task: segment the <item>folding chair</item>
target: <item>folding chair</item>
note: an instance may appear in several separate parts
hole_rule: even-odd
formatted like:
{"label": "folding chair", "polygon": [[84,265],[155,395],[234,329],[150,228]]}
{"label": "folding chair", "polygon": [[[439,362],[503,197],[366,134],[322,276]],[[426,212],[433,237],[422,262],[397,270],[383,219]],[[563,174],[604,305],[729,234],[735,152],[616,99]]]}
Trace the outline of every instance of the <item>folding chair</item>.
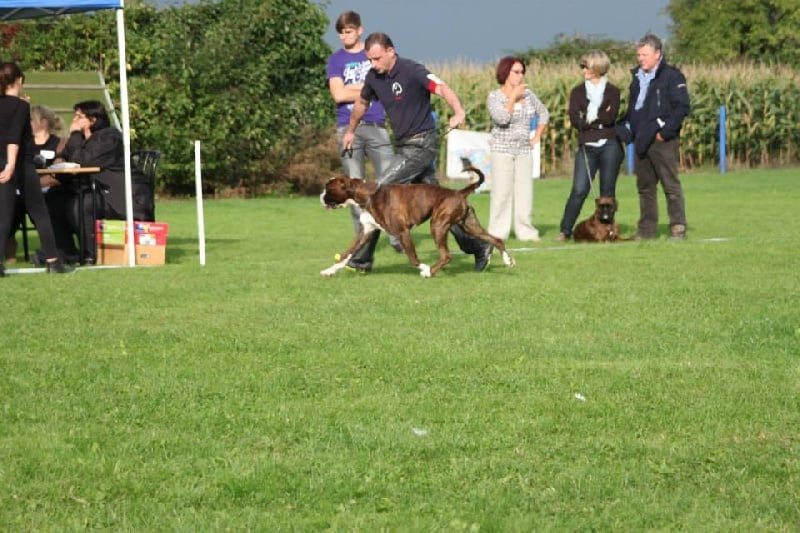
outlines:
{"label": "folding chair", "polygon": [[159,150],[136,150],[131,153],[131,158],[132,170],[136,172],[137,176],[134,180],[133,188],[134,198],[134,217],[138,220],[151,221],[155,221],[155,213],[154,198],[156,182],[156,172],[161,153]]}

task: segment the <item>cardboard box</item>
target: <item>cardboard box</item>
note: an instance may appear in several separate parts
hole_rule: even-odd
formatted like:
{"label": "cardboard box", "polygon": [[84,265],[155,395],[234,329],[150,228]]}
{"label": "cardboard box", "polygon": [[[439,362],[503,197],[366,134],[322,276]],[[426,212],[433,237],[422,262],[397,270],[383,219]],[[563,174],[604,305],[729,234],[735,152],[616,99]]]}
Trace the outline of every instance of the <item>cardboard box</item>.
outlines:
{"label": "cardboard box", "polygon": [[[104,265],[128,265],[128,246],[114,245],[98,244],[97,249],[97,264]],[[150,245],[135,245],[135,265],[161,265],[165,264],[166,246]]]}
{"label": "cardboard box", "polygon": [[[108,265],[128,265],[128,237],[126,229],[126,221],[118,220],[96,220],[97,264]],[[168,223],[134,221],[135,261],[136,265],[161,265],[165,264]]]}

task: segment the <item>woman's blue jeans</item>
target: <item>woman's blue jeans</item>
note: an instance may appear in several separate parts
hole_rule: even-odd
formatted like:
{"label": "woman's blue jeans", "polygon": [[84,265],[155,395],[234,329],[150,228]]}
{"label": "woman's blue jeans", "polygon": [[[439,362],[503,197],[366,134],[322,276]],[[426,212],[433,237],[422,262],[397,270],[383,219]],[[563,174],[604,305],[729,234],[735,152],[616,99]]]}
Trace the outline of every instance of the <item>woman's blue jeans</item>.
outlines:
{"label": "woman's blue jeans", "polygon": [[615,197],[615,191],[617,179],[624,154],[621,144],[615,139],[609,139],[603,146],[580,145],[575,158],[573,181],[571,192],[565,206],[564,214],[560,224],[560,230],[565,236],[570,237],[585,200],[591,188],[591,182],[599,170],[600,196]]}

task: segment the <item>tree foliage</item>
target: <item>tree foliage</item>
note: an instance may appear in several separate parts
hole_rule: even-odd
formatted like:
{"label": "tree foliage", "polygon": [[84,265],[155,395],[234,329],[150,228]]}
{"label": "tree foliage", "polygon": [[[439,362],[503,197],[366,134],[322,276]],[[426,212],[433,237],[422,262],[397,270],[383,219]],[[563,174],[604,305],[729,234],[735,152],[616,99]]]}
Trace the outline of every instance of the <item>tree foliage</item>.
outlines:
{"label": "tree foliage", "polygon": [[779,63],[795,66],[800,65],[800,38],[797,33],[800,23],[800,5],[797,0],[670,0],[667,10],[673,21],[671,29],[673,35],[672,46],[683,61],[726,62],[746,60]]}
{"label": "tree foliage", "polygon": [[143,48],[150,51],[149,62],[143,62],[141,75],[136,76],[136,92],[140,94],[135,109],[137,121],[144,129],[142,133],[153,145],[174,147],[173,161],[191,161],[191,141],[203,141],[203,158],[208,170],[224,185],[256,187],[276,174],[298,150],[300,140],[317,134],[333,123],[332,108],[323,82],[325,59],[331,51],[321,38],[328,23],[325,13],[305,0],[271,0],[258,2],[222,1],[172,8],[160,14],[158,25],[148,25],[151,29]]}
{"label": "tree foliage", "polygon": [[4,34],[8,36],[3,55],[7,58],[18,62],[27,70],[46,70],[50,71],[73,70],[99,70],[107,78],[118,73],[117,42],[115,35],[115,20],[112,12],[102,11],[93,16],[83,15],[75,15],[58,18],[43,18],[19,21],[11,24],[0,24]]}
{"label": "tree foliage", "polygon": [[[307,0],[210,0],[159,10],[142,0],[126,2],[127,53],[132,136],[136,145],[163,150],[165,163],[159,169],[160,185],[174,192],[190,188],[193,178],[193,140],[202,141],[205,181],[210,187],[243,186],[254,189],[273,179],[293,156],[307,144],[328,135],[333,121],[333,109],[325,83],[325,61],[331,50],[322,38],[329,22],[322,8]],[[22,22],[8,45],[12,55],[24,63],[25,68],[53,70],[101,69],[112,88],[118,78],[115,24],[112,12],[99,12],[94,15],[76,15]]]}
{"label": "tree foliage", "polygon": [[608,56],[613,64],[626,64],[632,62],[635,58],[635,47],[634,43],[616,40],[600,35],[583,36],[579,34],[569,35],[559,33],[548,47],[540,49],[533,48],[513,54],[529,63],[550,64],[560,64],[571,61],[578,63],[583,54],[592,49],[603,50]]}

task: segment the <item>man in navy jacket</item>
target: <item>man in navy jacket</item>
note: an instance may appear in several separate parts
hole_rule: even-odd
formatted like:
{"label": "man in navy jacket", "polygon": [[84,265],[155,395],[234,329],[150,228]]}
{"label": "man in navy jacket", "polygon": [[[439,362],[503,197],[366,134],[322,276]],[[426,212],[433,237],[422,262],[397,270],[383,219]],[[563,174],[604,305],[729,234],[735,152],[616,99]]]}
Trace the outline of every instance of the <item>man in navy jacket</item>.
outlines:
{"label": "man in navy jacket", "polygon": [[621,139],[625,142],[633,142],[636,153],[634,165],[640,202],[640,218],[635,239],[652,239],[656,237],[658,218],[657,183],[660,182],[666,197],[670,228],[670,239],[681,240],[686,237],[686,220],[684,196],[678,174],[679,158],[679,136],[683,121],[690,111],[690,101],[685,77],[680,70],[668,64],[662,54],[662,41],[656,36],[648,33],[637,44],[637,57],[638,67],[631,70],[633,78],[630,87],[627,112],[617,129]]}

